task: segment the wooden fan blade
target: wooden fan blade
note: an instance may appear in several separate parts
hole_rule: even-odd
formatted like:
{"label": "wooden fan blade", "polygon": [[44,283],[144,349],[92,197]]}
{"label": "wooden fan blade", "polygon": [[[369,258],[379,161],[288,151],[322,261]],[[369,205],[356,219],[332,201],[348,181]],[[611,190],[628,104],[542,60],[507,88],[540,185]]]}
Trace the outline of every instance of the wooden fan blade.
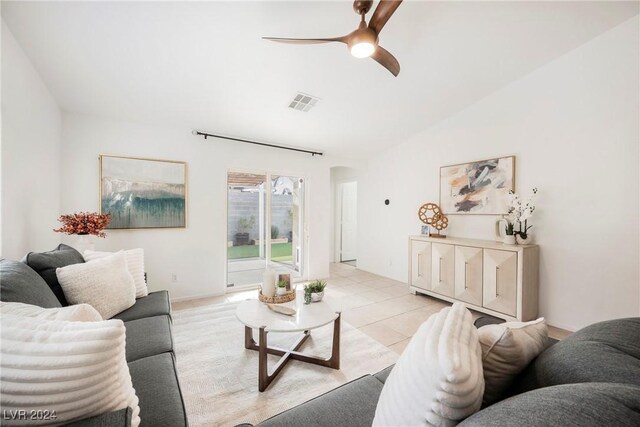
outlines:
{"label": "wooden fan blade", "polygon": [[396,58],[389,52],[385,49],[378,45],[375,51],[371,57],[373,59],[390,71],[393,75],[397,77],[400,71],[400,65]]}
{"label": "wooden fan blade", "polygon": [[379,34],[382,29],[390,18],[394,13],[399,6],[403,0],[380,0],[376,8],[372,17],[369,22],[368,26],[378,34]]}
{"label": "wooden fan blade", "polygon": [[347,36],[331,38],[304,39],[290,38],[263,37],[261,38],[272,41],[276,42],[292,44],[315,44],[335,42],[339,42],[346,43],[347,41]]}

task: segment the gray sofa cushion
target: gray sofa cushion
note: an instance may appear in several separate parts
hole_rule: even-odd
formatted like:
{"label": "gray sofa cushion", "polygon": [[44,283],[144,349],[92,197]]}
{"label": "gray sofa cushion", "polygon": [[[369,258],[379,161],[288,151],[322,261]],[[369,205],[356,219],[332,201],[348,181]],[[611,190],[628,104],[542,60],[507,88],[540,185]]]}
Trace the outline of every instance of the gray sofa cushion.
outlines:
{"label": "gray sofa cushion", "polygon": [[132,408],[126,408],[120,410],[106,413],[65,425],[65,427],[129,427],[131,424]]}
{"label": "gray sofa cushion", "polygon": [[373,376],[367,375],[343,385],[309,401],[286,411],[260,423],[261,427],[337,426],[362,427],[370,427],[373,421],[379,396],[383,387],[383,383]]}
{"label": "gray sofa cushion", "polygon": [[458,426],[463,427],[509,427],[513,426],[526,427],[571,426],[605,426],[630,427],[640,425],[640,387],[634,385],[610,383],[583,383],[548,387],[515,396],[492,405],[466,419]]}
{"label": "gray sofa cushion", "polygon": [[136,300],[135,305],[113,317],[115,319],[120,319],[124,321],[129,321],[149,317],[163,315],[170,315],[170,303],[168,291],[159,291],[150,293],[145,297]]}
{"label": "gray sofa cushion", "polygon": [[46,308],[60,307],[61,304],[47,284],[34,270],[22,262],[9,260],[0,260],[0,297],[3,302],[17,302],[34,305]]}
{"label": "gray sofa cushion", "polygon": [[168,426],[177,427],[187,426],[187,419],[181,392],[176,371],[173,353],[164,353],[134,361],[128,364],[134,388],[139,399],[140,414],[141,420],[140,427]]}
{"label": "gray sofa cushion", "polygon": [[384,384],[386,381],[391,371],[395,365],[392,365],[375,374],[374,376],[380,381]]}
{"label": "gray sofa cushion", "polygon": [[593,382],[612,382],[640,385],[640,325],[640,318],[628,318],[602,322],[591,325],[582,329],[544,351],[525,369],[510,391],[512,395],[543,387],[563,384]]}
{"label": "gray sofa cushion", "polygon": [[173,351],[173,342],[171,328],[171,320],[168,315],[163,315],[133,320],[125,322],[126,332],[126,358],[128,362],[134,361],[142,358]]}
{"label": "gray sofa cushion", "polygon": [[84,259],[80,253],[72,247],[62,244],[60,244],[57,248],[51,251],[39,253],[32,252],[27,255],[21,260],[37,272],[45,281],[49,286],[57,298],[63,306],[69,306],[56,275],[56,269],[73,264],[84,263]]}

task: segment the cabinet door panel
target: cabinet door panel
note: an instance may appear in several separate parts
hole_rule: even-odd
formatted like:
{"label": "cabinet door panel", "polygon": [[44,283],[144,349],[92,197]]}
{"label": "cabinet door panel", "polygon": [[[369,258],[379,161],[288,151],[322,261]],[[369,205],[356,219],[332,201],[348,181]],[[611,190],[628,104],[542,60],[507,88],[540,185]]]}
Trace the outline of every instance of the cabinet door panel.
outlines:
{"label": "cabinet door panel", "polygon": [[454,297],[454,245],[446,244],[432,243],[431,270],[431,288],[433,291],[449,297]]}
{"label": "cabinet door panel", "polygon": [[483,256],[483,250],[479,248],[460,246],[455,246],[455,298],[468,303],[482,306]]}
{"label": "cabinet door panel", "polygon": [[431,275],[430,271],[431,263],[431,243],[417,240],[411,240],[411,285],[417,287],[428,290],[431,290]]}
{"label": "cabinet door panel", "polygon": [[483,306],[490,309],[512,316],[516,316],[517,286],[517,253],[508,251],[484,249],[483,276]]}

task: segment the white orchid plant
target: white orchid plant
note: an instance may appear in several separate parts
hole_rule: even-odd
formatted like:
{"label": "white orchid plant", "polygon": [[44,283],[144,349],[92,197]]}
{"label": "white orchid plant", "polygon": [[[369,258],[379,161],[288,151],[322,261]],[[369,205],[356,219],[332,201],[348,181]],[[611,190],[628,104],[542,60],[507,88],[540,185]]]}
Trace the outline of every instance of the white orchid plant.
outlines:
{"label": "white orchid plant", "polygon": [[[507,202],[509,210],[506,218],[509,223],[510,233],[507,230],[507,234],[517,234],[526,240],[528,230],[533,226],[528,226],[527,222],[531,217],[535,210],[535,200],[538,190],[537,188],[533,188],[532,192],[526,202],[521,199],[519,195],[512,191],[509,192]],[[519,230],[514,232],[514,225],[519,224]]]}

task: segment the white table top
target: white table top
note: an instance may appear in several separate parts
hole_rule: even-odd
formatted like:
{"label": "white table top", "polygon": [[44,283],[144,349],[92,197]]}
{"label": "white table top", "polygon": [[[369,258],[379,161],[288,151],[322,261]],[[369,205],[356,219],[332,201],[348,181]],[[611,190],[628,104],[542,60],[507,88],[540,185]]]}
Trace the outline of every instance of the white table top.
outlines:
{"label": "white table top", "polygon": [[289,316],[271,311],[266,305],[257,300],[247,300],[240,303],[236,310],[236,317],[240,322],[249,327],[257,329],[264,326],[266,331],[271,332],[294,332],[315,329],[333,322],[338,317],[338,313],[323,301],[312,303],[308,305],[304,305],[304,295],[302,291],[298,291],[295,300],[288,303],[278,304],[296,309],[297,313],[293,316]]}

